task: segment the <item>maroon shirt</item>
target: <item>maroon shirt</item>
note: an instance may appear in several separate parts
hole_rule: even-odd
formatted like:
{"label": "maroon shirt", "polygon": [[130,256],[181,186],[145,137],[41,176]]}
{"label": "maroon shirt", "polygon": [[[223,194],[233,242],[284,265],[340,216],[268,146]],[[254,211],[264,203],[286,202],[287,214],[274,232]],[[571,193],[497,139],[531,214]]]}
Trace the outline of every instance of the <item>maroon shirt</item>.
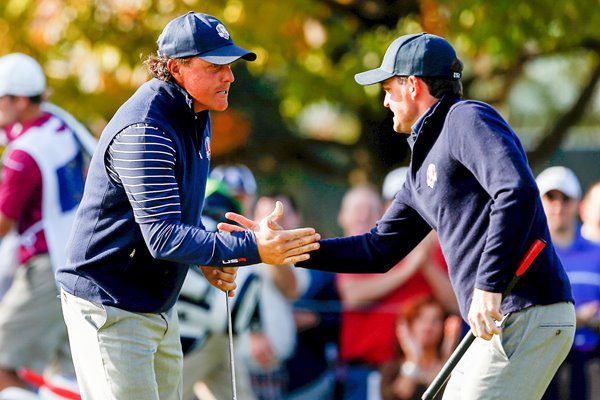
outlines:
{"label": "maroon shirt", "polygon": [[[42,217],[42,178],[40,170],[33,158],[24,151],[15,149],[7,152],[4,157],[3,162],[2,179],[0,183],[0,212],[7,217],[16,221],[17,230],[20,236],[32,226],[40,221]],[[21,236],[18,254],[19,264],[23,264],[35,255],[48,253],[48,247],[43,230],[39,229],[34,235]],[[33,127],[39,127],[46,123],[52,116],[48,113],[44,113],[41,117],[25,125],[17,124],[6,127],[5,133],[9,141],[13,141]]]}

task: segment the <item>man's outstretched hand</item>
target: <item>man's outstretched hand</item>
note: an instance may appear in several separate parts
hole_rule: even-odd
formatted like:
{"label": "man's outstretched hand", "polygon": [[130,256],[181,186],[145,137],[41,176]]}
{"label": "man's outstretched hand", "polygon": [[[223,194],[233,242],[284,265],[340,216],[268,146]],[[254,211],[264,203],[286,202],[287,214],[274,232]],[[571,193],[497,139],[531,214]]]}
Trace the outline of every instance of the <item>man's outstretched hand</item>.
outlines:
{"label": "man's outstretched hand", "polygon": [[217,227],[221,231],[229,232],[249,230],[253,231],[255,235],[258,247],[259,254],[262,262],[275,265],[286,264],[293,264],[310,258],[308,252],[313,251],[319,248],[320,235],[312,228],[303,228],[288,230],[282,229],[277,222],[279,218],[283,215],[283,207],[282,203],[278,201],[272,213],[258,222],[254,221],[239,214],[231,212],[226,213],[225,217],[239,225],[224,223],[219,223]]}

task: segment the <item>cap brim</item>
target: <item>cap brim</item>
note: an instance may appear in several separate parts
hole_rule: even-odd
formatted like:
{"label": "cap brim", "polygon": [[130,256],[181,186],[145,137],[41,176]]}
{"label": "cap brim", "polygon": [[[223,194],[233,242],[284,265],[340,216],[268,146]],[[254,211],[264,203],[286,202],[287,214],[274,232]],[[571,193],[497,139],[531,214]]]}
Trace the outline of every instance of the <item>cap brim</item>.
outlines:
{"label": "cap brim", "polygon": [[361,85],[370,85],[374,84],[379,83],[394,76],[394,74],[383,70],[379,68],[376,68],[371,70],[356,74],[354,78],[357,83]]}
{"label": "cap brim", "polygon": [[254,61],[257,57],[255,53],[235,45],[228,45],[202,54],[197,56],[206,61],[214,64],[221,65],[229,64],[241,58],[247,61]]}

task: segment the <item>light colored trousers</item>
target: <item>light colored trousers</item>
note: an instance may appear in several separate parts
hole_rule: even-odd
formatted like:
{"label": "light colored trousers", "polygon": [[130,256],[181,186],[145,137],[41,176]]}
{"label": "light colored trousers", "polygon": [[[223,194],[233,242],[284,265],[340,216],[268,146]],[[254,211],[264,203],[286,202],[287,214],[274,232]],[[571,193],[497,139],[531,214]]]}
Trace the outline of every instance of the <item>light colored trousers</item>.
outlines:
{"label": "light colored trousers", "polygon": [[56,373],[71,377],[74,373],[71,358],[68,348],[67,331],[62,316],[54,274],[48,254],[41,254],[33,257],[25,264],[18,267],[11,286],[0,303],[0,368],[16,370],[22,367],[30,368],[40,373]]}
{"label": "light colored trousers", "polygon": [[177,314],[172,310],[159,314],[130,312],[117,308],[94,303],[69,294],[62,290],[61,295],[63,314],[67,326],[76,374],[81,394],[83,400],[182,400],[182,370],[183,358],[180,340]]}
{"label": "light colored trousers", "polygon": [[534,306],[512,314],[507,317],[501,335],[494,335],[490,342],[477,338],[454,369],[443,396],[443,400],[475,400],[484,399],[489,400],[502,399],[537,400],[541,398],[554,375],[569,352],[573,342],[575,330],[575,312],[573,304],[564,302],[545,306]]}

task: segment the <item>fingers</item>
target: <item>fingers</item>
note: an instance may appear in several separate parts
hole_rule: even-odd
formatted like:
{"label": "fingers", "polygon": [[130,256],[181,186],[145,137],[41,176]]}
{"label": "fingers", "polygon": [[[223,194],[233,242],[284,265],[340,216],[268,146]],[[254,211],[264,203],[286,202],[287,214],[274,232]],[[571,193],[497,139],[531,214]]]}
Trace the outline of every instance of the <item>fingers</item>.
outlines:
{"label": "fingers", "polygon": [[[257,244],[262,262],[273,265],[284,264],[294,264],[308,259],[310,257],[305,253],[316,250],[321,246],[317,243],[321,238],[320,234],[316,233],[313,228],[301,228],[289,231],[285,230],[270,230],[265,233],[260,231],[256,231]],[[265,222],[264,218],[261,223]]]}
{"label": "fingers", "polygon": [[[304,261],[311,257],[306,253],[319,249],[320,244],[316,241],[320,239],[320,234],[315,234],[309,239],[299,239],[289,242],[284,246],[290,250],[285,251],[284,257],[283,264],[295,264],[299,262]],[[313,241],[312,242],[304,245],[301,244],[307,240]]]}
{"label": "fingers", "polygon": [[295,264],[304,261],[308,260],[310,257],[310,255],[306,253],[298,255],[287,257],[280,263],[275,263],[278,264]]}
{"label": "fingers", "polygon": [[256,222],[239,214],[231,212],[227,212],[225,215],[226,218],[239,224],[245,228],[251,230],[252,230],[257,226]]}
{"label": "fingers", "polygon": [[[314,228],[299,228],[297,229],[288,230],[277,232],[281,240],[286,241],[290,241],[296,239],[304,239],[303,245],[312,241],[316,241],[309,238],[316,233]],[[320,241],[320,236],[319,235],[319,239],[315,239]]]}
{"label": "fingers", "polygon": [[280,201],[276,201],[275,207],[273,211],[267,218],[270,221],[276,222],[283,214],[283,205]]}
{"label": "fingers", "polygon": [[[284,254],[284,257],[289,258],[300,257],[305,255],[308,256],[306,253],[319,249],[320,245],[317,241],[316,243],[312,243],[304,246],[298,247],[291,249]],[[301,261],[303,261],[309,258],[309,257],[304,258],[303,256]],[[294,263],[288,262],[285,263],[289,263],[293,264]]]}
{"label": "fingers", "polygon": [[246,230],[246,229],[238,225],[235,225],[227,223],[218,223],[217,226],[218,231],[223,232],[242,232]]}
{"label": "fingers", "polygon": [[481,314],[475,319],[470,321],[471,328],[476,336],[481,338],[485,340],[491,340],[494,334],[500,334],[501,330],[496,323],[496,321],[502,320],[502,316],[498,319],[493,318],[490,314]]}
{"label": "fingers", "polygon": [[200,266],[201,269],[204,275],[211,285],[225,292],[230,291],[229,296],[232,297],[235,295],[234,290],[238,287],[235,281],[237,270],[237,268],[233,267],[214,267]]}
{"label": "fingers", "polygon": [[221,280],[216,280],[214,286],[224,292],[230,292],[230,297],[234,297],[234,291],[237,287],[237,284],[234,282],[228,283],[230,282],[225,282]]}
{"label": "fingers", "polygon": [[238,267],[228,266],[230,267],[218,267],[220,268],[222,272],[230,274],[236,274],[238,269]]}
{"label": "fingers", "polygon": [[500,328],[496,325],[496,321],[501,321],[503,317],[499,310],[503,294],[495,292],[490,292],[475,288],[473,292],[473,296],[468,316],[469,323],[473,332],[476,336],[486,340],[490,340],[494,334],[498,334],[501,332]]}
{"label": "fingers", "polygon": [[281,230],[283,229],[281,225],[279,225],[276,221],[272,220],[269,220],[268,223],[268,227],[273,230]]}
{"label": "fingers", "polygon": [[234,283],[237,275],[236,271],[231,272],[227,272],[223,271],[221,267],[215,267],[213,273],[213,277],[214,275],[215,279],[220,280],[227,284]]}

